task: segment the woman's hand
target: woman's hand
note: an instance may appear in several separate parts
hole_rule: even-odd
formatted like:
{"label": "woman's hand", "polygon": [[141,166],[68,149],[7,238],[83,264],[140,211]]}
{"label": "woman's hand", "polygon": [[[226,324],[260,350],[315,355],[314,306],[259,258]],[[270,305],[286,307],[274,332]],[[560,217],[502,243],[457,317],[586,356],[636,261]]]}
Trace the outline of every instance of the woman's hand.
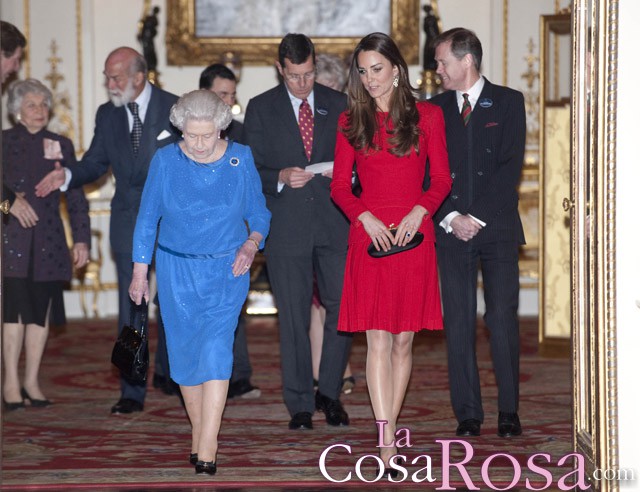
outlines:
{"label": "woman's hand", "polygon": [[133,270],[132,280],[128,290],[130,298],[136,305],[140,305],[143,297],[148,304],[149,300],[149,286],[147,278],[148,270],[148,265],[143,263],[134,263]]}
{"label": "woman's hand", "polygon": [[421,205],[416,205],[401,221],[397,229],[393,243],[400,246],[403,246],[411,240],[412,240],[419,228],[425,216],[428,215],[428,211]]}
{"label": "woman's hand", "polygon": [[34,227],[37,223],[39,219],[34,210],[26,199],[24,198],[25,194],[24,192],[15,193],[15,199],[9,211],[9,213],[15,217],[23,228],[27,228]]}
{"label": "woman's hand", "polygon": [[384,223],[381,221],[370,212],[366,211],[361,214],[358,218],[372,241],[376,250],[388,251],[390,248],[394,240],[394,236]]}
{"label": "woman's hand", "polygon": [[75,268],[79,268],[83,267],[88,263],[89,259],[89,249],[87,243],[74,243],[72,250],[72,256],[73,264]]}
{"label": "woman's hand", "polygon": [[238,250],[234,261],[232,265],[232,272],[235,277],[243,275],[249,272],[252,263],[258,250],[258,246],[263,236],[254,232],[249,237]]}

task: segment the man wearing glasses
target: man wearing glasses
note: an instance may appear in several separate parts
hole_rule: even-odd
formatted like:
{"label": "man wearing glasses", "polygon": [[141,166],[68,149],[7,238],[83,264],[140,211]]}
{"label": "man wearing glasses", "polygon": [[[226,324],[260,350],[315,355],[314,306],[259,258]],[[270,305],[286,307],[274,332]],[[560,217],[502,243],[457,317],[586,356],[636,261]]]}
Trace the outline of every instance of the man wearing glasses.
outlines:
{"label": "man wearing glasses", "polygon": [[[327,423],[334,426],[349,425],[349,418],[339,399],[344,372],[352,338],[336,331],[347,246],[348,222],[329,198],[338,117],[346,108],[346,96],[325,86],[315,83],[315,52],[313,42],[306,35],[289,33],[283,38],[279,46],[279,58],[276,65],[283,82],[249,101],[244,122],[243,141],[251,147],[272,217],[271,229],[265,248],[266,264],[279,315],[281,363],[284,401],[291,416],[289,429],[312,429],[312,415],[316,409],[324,412]],[[314,274],[317,280],[320,298],[326,310],[318,390],[314,396],[309,330]]]}

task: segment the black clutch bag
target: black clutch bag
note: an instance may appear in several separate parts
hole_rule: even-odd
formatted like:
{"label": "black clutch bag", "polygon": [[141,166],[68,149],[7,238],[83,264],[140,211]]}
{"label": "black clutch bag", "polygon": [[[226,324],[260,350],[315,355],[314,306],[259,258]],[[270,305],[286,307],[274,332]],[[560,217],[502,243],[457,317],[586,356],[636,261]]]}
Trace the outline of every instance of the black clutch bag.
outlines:
{"label": "black clutch bag", "polygon": [[141,382],[146,380],[149,360],[148,345],[148,341],[145,324],[147,318],[148,306],[143,298],[141,305],[137,305],[131,302],[130,315],[130,324],[123,327],[116,341],[112,352],[111,361],[121,372],[123,376],[131,380]]}
{"label": "black clutch bag", "polygon": [[[392,244],[390,249],[386,251],[382,250],[376,250],[375,246],[373,242],[368,246],[367,251],[369,255],[375,258],[380,258],[385,257],[406,251],[410,250],[416,247],[422,243],[424,236],[422,232],[416,232],[412,239],[407,243],[403,246],[395,245]],[[391,229],[391,231],[395,236],[397,229]]]}

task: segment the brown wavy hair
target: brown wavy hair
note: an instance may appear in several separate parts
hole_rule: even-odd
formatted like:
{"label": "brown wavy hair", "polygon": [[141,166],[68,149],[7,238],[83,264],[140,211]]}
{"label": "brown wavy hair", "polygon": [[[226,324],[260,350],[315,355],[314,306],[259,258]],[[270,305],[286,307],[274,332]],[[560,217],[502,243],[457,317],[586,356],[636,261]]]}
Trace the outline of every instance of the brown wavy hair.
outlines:
{"label": "brown wavy hair", "polygon": [[377,109],[375,100],[370,96],[361,81],[357,61],[359,53],[365,51],[374,51],[382,55],[398,68],[398,87],[393,90],[389,102],[389,114],[385,123],[391,153],[396,156],[406,156],[413,148],[419,153],[419,141],[420,131],[418,127],[419,115],[416,105],[416,91],[411,85],[408,74],[408,67],[395,42],[387,34],[376,32],[363,37],[355,48],[349,69],[347,90],[348,100],[347,127],[340,129],[345,135],[350,144],[357,150],[362,150],[366,152],[380,150],[373,139],[379,130],[376,115]]}

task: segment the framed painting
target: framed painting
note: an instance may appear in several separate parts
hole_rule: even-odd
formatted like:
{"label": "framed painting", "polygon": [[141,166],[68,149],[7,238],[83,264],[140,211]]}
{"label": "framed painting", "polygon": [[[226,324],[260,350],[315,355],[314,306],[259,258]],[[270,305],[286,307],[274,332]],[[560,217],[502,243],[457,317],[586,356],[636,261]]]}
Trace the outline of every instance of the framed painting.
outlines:
{"label": "framed painting", "polygon": [[271,65],[277,57],[277,48],[282,37],[289,32],[302,32],[313,39],[317,52],[331,53],[346,58],[350,54],[361,37],[371,32],[380,31],[390,34],[398,45],[408,64],[418,64],[419,44],[420,0],[373,0],[367,3],[356,0],[281,0],[274,2],[253,0],[167,0],[167,25],[166,40],[168,65],[205,65],[234,57],[240,60],[242,64]]}

